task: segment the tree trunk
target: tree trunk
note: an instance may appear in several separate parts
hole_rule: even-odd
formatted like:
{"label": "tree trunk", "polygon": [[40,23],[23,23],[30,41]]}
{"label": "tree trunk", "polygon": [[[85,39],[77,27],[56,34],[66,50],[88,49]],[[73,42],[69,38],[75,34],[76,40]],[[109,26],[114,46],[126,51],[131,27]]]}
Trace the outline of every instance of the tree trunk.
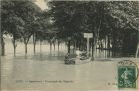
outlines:
{"label": "tree trunk", "polygon": [[[101,27],[102,21],[101,17],[102,19],[102,15],[101,14],[98,15],[101,15],[99,18],[100,19],[99,24],[95,24],[99,26],[94,27],[96,28],[95,29],[93,36],[94,35],[93,43],[92,46],[93,44],[92,49],[92,60],[95,60],[95,54],[97,42],[100,35],[100,33],[99,35]],[[100,12],[99,11],[99,13],[100,13]]]}
{"label": "tree trunk", "polygon": [[33,35],[33,43],[34,49],[33,47],[34,53],[35,55],[36,49],[36,41],[35,32]]}
{"label": "tree trunk", "polygon": [[25,56],[27,53],[27,46],[29,39],[24,38],[26,39],[24,39],[25,49]]}
{"label": "tree trunk", "polygon": [[110,37],[108,36],[107,48],[109,51],[110,49]]}
{"label": "tree trunk", "polygon": [[42,52],[42,40],[40,38],[40,52]]}
{"label": "tree trunk", "polygon": [[113,34],[112,46],[112,56],[115,56],[116,54],[116,36],[115,38]]}
{"label": "tree trunk", "polygon": [[53,43],[54,47],[54,52],[55,50],[55,42]]}
{"label": "tree trunk", "polygon": [[16,47],[14,45],[14,56],[16,56]]}
{"label": "tree trunk", "polygon": [[92,43],[92,60],[96,59],[95,58],[95,54],[96,46],[96,38],[95,35]]}
{"label": "tree trunk", "polygon": [[114,33],[113,36],[112,45],[112,49],[115,53],[116,49],[116,37]]}
{"label": "tree trunk", "polygon": [[100,48],[102,52],[103,47],[103,43],[102,42],[104,41],[101,41]]}
{"label": "tree trunk", "polygon": [[70,53],[70,39],[68,42],[68,53]]}
{"label": "tree trunk", "polygon": [[2,32],[1,35],[1,55],[4,56],[5,54],[5,44]]}
{"label": "tree trunk", "polygon": [[60,42],[58,40],[58,52],[59,50]]}
{"label": "tree trunk", "polygon": [[76,48],[79,48],[79,41],[77,39],[76,44]]}
{"label": "tree trunk", "polygon": [[139,33],[138,31],[137,38],[137,44],[135,57],[136,59],[138,57],[139,49]]}
{"label": "tree trunk", "polygon": [[32,43],[34,44],[34,55],[36,51],[36,42]]}
{"label": "tree trunk", "polygon": [[25,54],[27,54],[27,43],[23,43],[25,44]]}
{"label": "tree trunk", "polygon": [[105,51],[107,48],[107,35],[105,38]]}
{"label": "tree trunk", "polygon": [[13,40],[12,41],[14,49],[14,56],[16,56],[16,49],[17,45],[15,39],[16,41],[14,34],[13,36]]}
{"label": "tree trunk", "polygon": [[135,57],[136,59],[138,57],[139,49],[139,44],[137,44],[137,47]]}
{"label": "tree trunk", "polygon": [[50,40],[50,51],[52,51],[52,42]]}
{"label": "tree trunk", "polygon": [[108,50],[107,45],[107,35],[105,38],[105,48],[104,53],[105,51],[104,55],[105,53],[105,58],[107,58],[107,48]]}
{"label": "tree trunk", "polygon": [[25,56],[27,53],[27,45],[32,34],[31,33],[28,37],[24,37],[25,50]]}
{"label": "tree trunk", "polygon": [[74,45],[74,53],[75,51],[77,46],[75,45],[77,44],[75,40]]}
{"label": "tree trunk", "polygon": [[94,31],[93,37],[94,35],[93,42],[92,46],[93,44],[92,49],[92,61],[95,60],[95,54],[97,42],[99,36],[99,32],[101,23],[101,20],[98,28],[98,29],[96,28],[94,29],[98,31]]}

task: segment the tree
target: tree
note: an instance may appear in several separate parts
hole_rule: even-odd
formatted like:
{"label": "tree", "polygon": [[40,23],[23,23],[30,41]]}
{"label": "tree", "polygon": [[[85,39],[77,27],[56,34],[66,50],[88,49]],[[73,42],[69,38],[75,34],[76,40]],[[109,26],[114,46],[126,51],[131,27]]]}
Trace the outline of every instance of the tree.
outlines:
{"label": "tree", "polygon": [[19,32],[23,30],[24,21],[20,18],[15,16],[10,16],[12,17],[9,17],[7,24],[9,24],[8,28],[9,26],[9,28],[8,32],[12,34],[13,37],[12,41],[14,49],[14,56],[16,53],[16,46],[17,48],[16,40],[20,38],[21,38]]}
{"label": "tree", "polygon": [[11,7],[15,5],[11,2],[4,1],[6,2],[2,1],[1,2],[1,42],[2,52],[2,56],[6,55],[5,54],[5,44],[3,35],[6,33],[7,33],[7,27],[6,20],[8,16],[7,16],[9,12],[8,9],[13,8]]}
{"label": "tree", "polygon": [[[75,13],[75,10],[73,6],[77,4],[73,2],[66,2],[62,1],[64,2],[60,1],[62,2],[50,2],[51,10],[49,12],[52,18],[52,20],[55,22],[53,23],[58,29],[59,35],[57,36],[61,39],[64,39],[67,43],[68,48],[68,52],[70,52],[70,50],[72,35],[77,31],[76,27],[77,27],[75,23],[78,23],[81,21],[79,20],[79,22],[76,22],[78,21],[76,20],[81,18],[75,17],[73,17]],[[74,21],[75,18],[76,21]]]}
{"label": "tree", "polygon": [[[15,50],[17,45],[16,44],[15,40],[19,38],[23,38],[25,46],[25,54],[27,54],[27,45],[30,38],[33,33],[34,29],[33,31],[33,23],[35,20],[37,16],[40,12],[41,11],[39,7],[32,1],[30,0],[14,1],[10,0],[12,1],[2,1],[2,30],[7,32],[11,34],[12,34],[13,38],[12,42],[14,47],[14,53],[15,55]],[[4,41],[3,43],[2,41],[2,45],[4,48]],[[1,40],[3,41],[3,39]],[[4,49],[3,47],[2,49]]]}
{"label": "tree", "polygon": [[[18,11],[17,14],[18,16],[22,18],[25,22],[24,28],[21,32],[20,30],[20,33],[24,41],[25,47],[25,54],[27,54],[27,45],[31,36],[33,33],[33,31],[35,31],[32,25],[34,24],[32,23],[34,23],[37,16],[41,11],[39,7],[38,6],[34,4],[34,2],[28,0],[24,0],[19,2],[15,1],[16,5],[16,7],[17,7],[19,8],[14,8]],[[21,14],[22,12],[22,16]]]}
{"label": "tree", "polygon": [[[12,41],[14,49],[14,56],[16,53],[16,48],[17,46],[16,41],[19,37],[20,39],[19,31],[23,29],[24,22],[20,16],[19,18],[16,14],[16,11],[14,10],[15,6],[15,3],[11,1],[7,2],[9,1],[2,1],[2,36],[3,36],[4,33],[8,33],[12,35],[13,38]],[[4,55],[4,42],[2,37],[2,45],[3,46],[2,50],[3,50],[2,54]]]}
{"label": "tree", "polygon": [[[104,40],[107,36],[109,38],[109,42],[111,40],[113,40],[113,49],[114,47],[114,46],[119,47],[120,44],[116,45],[121,38],[120,36],[123,36],[123,32],[121,35],[120,33],[122,30],[127,31],[131,30],[138,31],[138,25],[137,21],[138,17],[139,14],[135,13],[138,11],[138,2],[111,2],[107,2],[101,1],[103,2],[89,1],[84,1],[80,2],[74,1],[64,1],[56,2],[58,1],[53,1],[49,3],[51,16],[53,18],[54,24],[58,27],[58,31],[59,31],[63,38],[73,37],[75,34],[79,36],[79,39],[83,40],[82,33],[85,32],[89,32],[93,33],[94,37],[92,41],[92,55],[94,59],[94,57],[95,51],[98,40],[104,38]],[[73,41],[74,41],[78,39],[77,36],[75,39],[75,36]],[[71,45],[67,46],[70,47],[70,46]],[[118,40],[117,42],[115,41]],[[109,43],[110,46],[110,42]]]}

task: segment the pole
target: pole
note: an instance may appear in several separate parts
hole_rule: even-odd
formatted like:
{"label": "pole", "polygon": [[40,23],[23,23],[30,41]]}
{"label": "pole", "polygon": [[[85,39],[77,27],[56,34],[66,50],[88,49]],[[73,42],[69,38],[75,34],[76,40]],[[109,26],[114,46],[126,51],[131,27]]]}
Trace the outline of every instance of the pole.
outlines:
{"label": "pole", "polygon": [[87,56],[88,58],[90,53],[89,52],[90,47],[89,49],[89,39],[92,38],[93,38],[93,33],[84,33],[84,38],[88,39],[87,40],[87,45],[86,43],[87,47]]}
{"label": "pole", "polygon": [[87,38],[87,57],[89,57],[89,38]]}

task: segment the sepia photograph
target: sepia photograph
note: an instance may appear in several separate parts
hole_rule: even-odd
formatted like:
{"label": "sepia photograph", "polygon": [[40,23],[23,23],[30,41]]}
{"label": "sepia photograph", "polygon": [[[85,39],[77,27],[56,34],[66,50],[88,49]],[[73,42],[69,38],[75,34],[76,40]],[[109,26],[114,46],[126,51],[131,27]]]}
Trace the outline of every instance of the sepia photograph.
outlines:
{"label": "sepia photograph", "polygon": [[126,0],[122,1],[116,0],[0,0],[0,91],[99,91],[122,91],[139,91],[139,24],[139,0]]}

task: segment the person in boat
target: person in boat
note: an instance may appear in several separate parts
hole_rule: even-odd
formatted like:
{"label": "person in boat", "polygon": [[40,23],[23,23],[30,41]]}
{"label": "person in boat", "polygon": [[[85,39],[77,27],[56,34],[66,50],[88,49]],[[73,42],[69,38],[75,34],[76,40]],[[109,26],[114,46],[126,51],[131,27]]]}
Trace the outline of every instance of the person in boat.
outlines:
{"label": "person in boat", "polygon": [[77,48],[76,53],[77,56],[75,57],[80,58],[81,50],[80,52],[79,48]]}
{"label": "person in boat", "polygon": [[75,60],[74,60],[71,58],[69,53],[67,53],[65,57],[65,61],[64,59],[65,63],[66,64],[75,64]]}
{"label": "person in boat", "polygon": [[66,60],[69,59],[69,53],[67,53],[65,57]]}
{"label": "person in boat", "polygon": [[65,63],[66,64],[67,64],[69,60],[69,53],[67,53],[65,57],[65,61],[64,59]]}
{"label": "person in boat", "polygon": [[87,59],[87,52],[85,50],[81,51],[80,52],[79,47],[76,51],[76,55],[78,56],[75,57],[81,59],[79,60],[83,60]]}

